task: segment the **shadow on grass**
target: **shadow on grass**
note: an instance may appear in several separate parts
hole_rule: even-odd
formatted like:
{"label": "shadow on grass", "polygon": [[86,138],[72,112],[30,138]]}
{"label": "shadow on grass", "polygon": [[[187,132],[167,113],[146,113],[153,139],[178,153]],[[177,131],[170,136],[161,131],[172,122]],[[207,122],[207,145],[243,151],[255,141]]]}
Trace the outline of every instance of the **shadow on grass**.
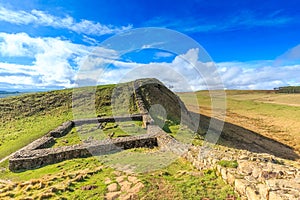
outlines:
{"label": "shadow on grass", "polygon": [[[284,159],[295,160],[299,160],[300,158],[299,154],[296,153],[293,148],[280,142],[257,133],[237,125],[231,123],[225,122],[224,125],[219,142],[220,145],[245,150],[256,153],[267,153]],[[190,112],[192,117],[199,117],[200,114],[199,130],[200,129],[206,132],[208,129],[211,117],[206,116],[198,113]]]}

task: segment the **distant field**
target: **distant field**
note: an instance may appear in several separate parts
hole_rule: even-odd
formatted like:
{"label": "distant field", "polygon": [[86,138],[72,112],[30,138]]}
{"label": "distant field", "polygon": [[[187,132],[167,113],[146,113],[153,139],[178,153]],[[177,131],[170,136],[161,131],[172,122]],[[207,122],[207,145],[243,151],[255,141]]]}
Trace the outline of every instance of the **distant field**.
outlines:
{"label": "distant field", "polygon": [[3,98],[13,96],[18,96],[24,94],[23,92],[8,92],[0,91],[0,98]]}
{"label": "distant field", "polygon": [[250,94],[252,93],[246,94],[234,94],[234,93],[230,95],[230,93],[228,94],[232,99],[239,100],[250,100],[255,102],[259,102],[275,104],[281,105],[296,106],[300,106],[300,94],[288,94],[278,93],[278,94],[271,92],[273,93],[266,92],[262,92],[260,93],[256,93]]}
{"label": "distant field", "polygon": [[[227,105],[226,110],[226,121],[253,131],[270,138],[274,139],[295,149],[299,154],[300,152],[300,94],[278,94],[273,91],[252,91],[230,90],[226,92],[226,101]],[[211,99],[208,91],[200,91],[196,93],[198,101],[198,106],[192,101],[193,95],[190,93],[179,93],[180,98],[184,101],[189,110],[209,116],[210,116],[211,110]]]}

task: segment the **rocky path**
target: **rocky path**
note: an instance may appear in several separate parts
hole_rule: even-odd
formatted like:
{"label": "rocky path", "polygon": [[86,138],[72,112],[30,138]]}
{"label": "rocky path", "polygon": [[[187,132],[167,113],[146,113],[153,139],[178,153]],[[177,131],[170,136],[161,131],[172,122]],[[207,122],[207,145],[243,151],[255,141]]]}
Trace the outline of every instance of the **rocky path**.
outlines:
{"label": "rocky path", "polygon": [[117,199],[124,200],[129,200],[138,199],[138,193],[144,186],[136,176],[132,175],[123,175],[121,172],[115,171],[116,179],[106,178],[105,183],[107,185],[107,192],[105,198],[107,200],[113,200]]}

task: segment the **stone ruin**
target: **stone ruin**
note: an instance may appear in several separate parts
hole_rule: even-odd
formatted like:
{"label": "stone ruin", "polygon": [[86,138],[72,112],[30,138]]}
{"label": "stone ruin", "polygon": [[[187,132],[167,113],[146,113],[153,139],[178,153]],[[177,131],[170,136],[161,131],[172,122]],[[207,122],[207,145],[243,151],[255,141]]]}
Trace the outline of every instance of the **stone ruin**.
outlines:
{"label": "stone ruin", "polygon": [[[159,147],[168,149],[180,155],[188,150],[188,146],[183,144],[182,144],[166,133],[158,126],[154,125],[154,121],[149,114],[145,106],[143,98],[138,89],[140,87],[138,82],[134,82],[134,94],[136,102],[141,114],[136,115],[111,117],[101,118],[101,117],[89,119],[80,119],[66,122],[61,125],[44,136],[38,139],[15,153],[9,160],[9,170],[14,171],[33,169],[70,159],[86,157],[97,155],[109,154],[110,153],[132,148],[146,147],[147,148]],[[88,143],[79,144],[54,148],[48,148],[55,143],[55,139],[64,136],[70,132],[73,127],[80,126],[86,124],[99,124],[109,122],[125,122],[127,121],[142,121],[142,126],[147,130],[147,134],[112,139],[112,138],[99,141],[91,141]]]}
{"label": "stone ruin", "polygon": [[[86,119],[70,121],[64,123],[60,126],[46,135],[28,145],[24,148],[16,152],[9,160],[9,169],[13,171],[32,169],[59,162],[69,159],[100,155],[132,148],[145,147],[151,148],[156,147],[162,148],[173,152],[183,157],[192,163],[198,170],[209,169],[215,169],[217,173],[224,181],[233,186],[236,192],[240,195],[242,200],[246,199],[253,200],[300,200],[300,171],[299,167],[294,166],[287,161],[265,153],[255,153],[245,150],[234,149],[227,147],[209,148],[209,150],[204,147],[184,144],[178,141],[165,132],[159,127],[152,122],[154,122],[145,106],[143,98],[138,92],[135,92],[136,102],[140,110],[141,114],[123,117]],[[54,143],[56,138],[66,135],[75,126],[102,122],[129,121],[127,120],[143,121],[143,127],[147,129],[147,133],[142,135],[111,139],[69,146],[54,148],[47,148]],[[220,162],[233,162],[238,163],[236,167],[223,166]],[[138,87],[138,85],[133,86]]]}
{"label": "stone ruin", "polygon": [[47,148],[54,143],[56,138],[66,135],[74,126],[97,122],[100,120],[104,122],[112,122],[117,120],[120,121],[125,121],[131,119],[143,119],[142,114],[129,117],[105,118],[99,118],[69,121],[64,123],[60,126],[46,135],[28,145],[21,150],[16,152],[9,160],[9,169],[12,171],[25,170],[37,168],[70,159],[87,157],[95,155],[101,155],[133,148],[146,147],[146,148],[161,147],[170,149],[176,147],[173,152],[178,152],[178,150],[184,151],[183,145],[167,134],[156,125],[152,125],[148,122],[144,122],[147,124],[147,134],[117,138],[98,141],[91,141],[88,143],[79,144],[54,148]]}

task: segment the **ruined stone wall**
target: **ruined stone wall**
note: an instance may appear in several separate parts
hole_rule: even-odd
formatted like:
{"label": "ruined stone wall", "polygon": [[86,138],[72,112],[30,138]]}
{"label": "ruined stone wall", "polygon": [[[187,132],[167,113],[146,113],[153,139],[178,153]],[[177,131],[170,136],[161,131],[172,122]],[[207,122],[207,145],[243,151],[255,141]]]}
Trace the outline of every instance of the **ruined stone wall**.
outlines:
{"label": "ruined stone wall", "polygon": [[[157,146],[157,140],[153,136],[153,134],[142,136],[136,136],[112,139],[108,140],[104,140],[99,143],[90,143],[82,145],[78,145],[68,146],[56,148],[47,148],[55,144],[55,138],[62,137],[69,133],[74,126],[79,126],[85,124],[89,124],[103,122],[128,121],[134,120],[135,121],[141,121],[144,117],[141,115],[133,115],[131,116],[126,116],[114,117],[102,118],[82,119],[71,121],[66,122],[61,125],[44,136],[36,140],[15,153],[9,160],[9,166],[10,170],[15,171],[23,169],[31,169],[40,167],[49,164],[60,162],[64,160],[81,157],[86,157],[97,154],[97,153],[102,154],[118,149],[125,149],[143,147],[150,147]],[[116,149],[112,149],[113,146]]]}
{"label": "ruined stone wall", "polygon": [[31,143],[21,150],[22,151],[29,151],[33,150],[46,148],[50,146],[55,142],[55,141],[53,137],[46,136],[44,136],[40,138]]}
{"label": "ruined stone wall", "polygon": [[139,109],[142,116],[143,128],[147,128],[147,126],[154,123],[154,121],[150,115],[144,103],[144,100],[141,94],[140,87],[140,83],[138,81],[134,81],[134,93],[136,101],[137,106]]}
{"label": "ruined stone wall", "polygon": [[69,133],[74,126],[74,122],[72,121],[68,121],[64,123],[55,129],[49,132],[47,135],[51,137],[55,137],[56,138],[65,136],[68,132]]}
{"label": "ruined stone wall", "polygon": [[[242,199],[255,200],[300,200],[300,172],[299,168],[289,165],[286,160],[279,159],[274,156],[267,154],[258,154],[247,151],[227,148],[221,149],[209,149],[207,154],[200,154],[208,149],[202,149],[199,147],[192,146],[184,157],[192,163],[198,170],[209,169],[216,169],[221,178],[226,182],[234,187],[235,191],[241,195]],[[237,162],[237,168],[226,166],[223,161],[231,163]]]}
{"label": "ruined stone wall", "polygon": [[65,160],[77,158],[88,157],[94,155],[101,155],[116,151],[120,151],[126,149],[143,147],[152,148],[157,146],[157,142],[156,138],[154,134],[146,134],[142,135],[127,137],[113,139],[109,139],[98,141],[94,141],[89,143],[79,144],[75,145],[56,148],[52,148],[31,150],[25,150],[17,152],[14,155],[9,161],[9,169],[13,171],[31,169],[38,168],[45,165],[57,163]]}
{"label": "ruined stone wall", "polygon": [[74,124],[74,126],[80,126],[84,124],[95,124],[103,122],[117,122],[134,121],[142,121],[143,117],[143,115],[132,115],[128,116],[119,116],[111,117],[99,118],[95,118],[83,119],[73,120]]}
{"label": "ruined stone wall", "polygon": [[148,125],[147,129],[147,133],[151,135],[151,134],[155,134],[157,139],[158,146],[162,149],[173,152],[174,153],[180,156],[181,156],[188,152],[189,146],[191,145],[181,143],[161,129],[159,126],[155,125]]}
{"label": "ruined stone wall", "polygon": [[143,98],[141,94],[140,87],[141,86],[139,82],[138,81],[134,81],[134,93],[137,105],[139,109],[141,114],[144,115],[144,114],[148,114],[148,110],[147,110],[145,105],[144,102]]}

